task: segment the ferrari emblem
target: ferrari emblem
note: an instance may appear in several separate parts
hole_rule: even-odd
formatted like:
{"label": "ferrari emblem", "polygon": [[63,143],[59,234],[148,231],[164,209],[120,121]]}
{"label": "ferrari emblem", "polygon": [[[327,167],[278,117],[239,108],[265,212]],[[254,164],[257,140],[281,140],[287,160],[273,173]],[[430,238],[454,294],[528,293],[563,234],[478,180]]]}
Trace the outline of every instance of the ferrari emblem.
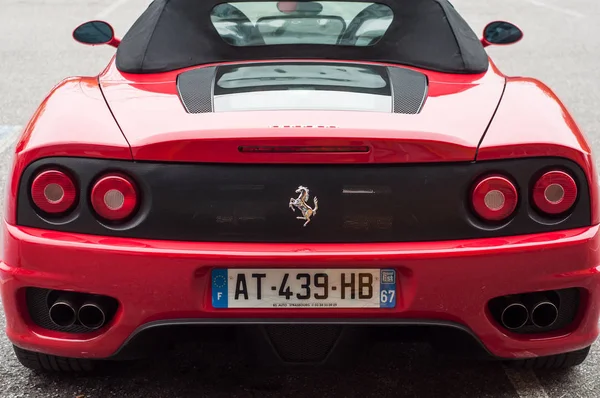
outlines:
{"label": "ferrari emblem", "polygon": [[295,213],[296,209],[301,210],[302,216],[296,218],[300,220],[305,220],[304,227],[306,227],[310,222],[312,217],[316,215],[318,208],[318,198],[315,196],[313,200],[314,204],[314,208],[311,208],[308,203],[310,197],[308,188],[303,186],[299,186],[295,192],[300,195],[295,199],[290,197],[289,208],[292,209]]}

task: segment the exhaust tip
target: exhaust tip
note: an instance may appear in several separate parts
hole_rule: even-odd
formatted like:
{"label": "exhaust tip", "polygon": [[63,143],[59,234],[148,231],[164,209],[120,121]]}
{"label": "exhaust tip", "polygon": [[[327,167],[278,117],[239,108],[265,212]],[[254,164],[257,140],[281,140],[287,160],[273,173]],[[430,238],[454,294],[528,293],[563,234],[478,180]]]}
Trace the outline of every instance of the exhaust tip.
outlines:
{"label": "exhaust tip", "polygon": [[94,330],[101,328],[105,324],[106,320],[106,315],[102,308],[97,305],[92,303],[88,303],[81,306],[78,313],[78,319],[81,325],[89,329]]}
{"label": "exhaust tip", "polygon": [[503,311],[501,315],[501,319],[502,325],[508,329],[513,330],[518,329],[522,327],[527,323],[529,315],[527,309],[523,304],[518,303],[514,303],[507,306]]}
{"label": "exhaust tip", "polygon": [[59,300],[52,305],[49,311],[49,316],[51,321],[56,325],[60,327],[69,327],[75,324],[76,320],[76,312],[73,306],[67,301]]}
{"label": "exhaust tip", "polygon": [[551,326],[555,323],[558,318],[558,309],[556,305],[548,301],[543,301],[536,305],[531,312],[532,322],[534,325],[540,328],[546,328]]}

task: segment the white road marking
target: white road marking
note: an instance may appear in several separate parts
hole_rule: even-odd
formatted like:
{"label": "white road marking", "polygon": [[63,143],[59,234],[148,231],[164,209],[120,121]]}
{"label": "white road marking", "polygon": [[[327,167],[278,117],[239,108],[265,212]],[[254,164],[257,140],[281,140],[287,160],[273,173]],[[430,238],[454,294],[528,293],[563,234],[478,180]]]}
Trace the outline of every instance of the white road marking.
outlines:
{"label": "white road marking", "polygon": [[542,7],[577,18],[585,18],[585,15],[581,13],[574,10],[554,5],[541,0],[526,0],[530,3],[536,6]]}
{"label": "white road marking", "polygon": [[120,7],[127,3],[127,2],[131,0],[116,0],[108,7],[96,15],[95,19],[100,20],[106,19],[106,18]]}
{"label": "white road marking", "polygon": [[20,126],[0,125],[0,153],[4,152],[6,149],[14,143],[17,137],[21,133],[22,127]]}
{"label": "white road marking", "polygon": [[549,398],[549,396],[544,389],[534,372],[529,370],[521,370],[521,371],[505,367],[504,369],[506,374],[520,398]]}

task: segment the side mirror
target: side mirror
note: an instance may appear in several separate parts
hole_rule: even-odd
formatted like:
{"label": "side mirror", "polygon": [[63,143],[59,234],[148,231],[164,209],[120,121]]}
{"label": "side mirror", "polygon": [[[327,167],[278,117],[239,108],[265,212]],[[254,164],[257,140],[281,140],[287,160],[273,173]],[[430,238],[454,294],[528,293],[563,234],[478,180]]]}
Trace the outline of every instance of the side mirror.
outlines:
{"label": "side mirror", "polygon": [[507,45],[516,43],[523,39],[524,35],[520,28],[511,23],[503,21],[496,21],[490,23],[485,27],[481,41],[484,47],[492,45]]}
{"label": "side mirror", "polygon": [[114,36],[114,30],[111,25],[103,21],[90,21],[85,23],[84,23],[76,28],[73,33],[73,37],[77,42],[88,45],[102,45],[106,44],[117,48],[121,41]]}

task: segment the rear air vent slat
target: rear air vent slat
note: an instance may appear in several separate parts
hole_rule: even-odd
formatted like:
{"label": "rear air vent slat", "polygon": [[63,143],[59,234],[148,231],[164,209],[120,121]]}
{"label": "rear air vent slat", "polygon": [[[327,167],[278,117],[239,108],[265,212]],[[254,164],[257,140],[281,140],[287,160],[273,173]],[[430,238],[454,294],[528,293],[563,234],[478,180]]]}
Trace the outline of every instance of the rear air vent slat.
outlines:
{"label": "rear air vent slat", "polygon": [[392,88],[392,96],[393,100],[392,105],[394,113],[407,114],[416,114],[420,112],[426,97],[428,89],[428,83],[426,75],[408,69],[391,67],[388,69],[389,77]]}
{"label": "rear air vent slat", "polygon": [[200,68],[183,73],[178,76],[177,83],[178,91],[181,99],[188,113],[212,113],[214,109],[213,106],[213,90],[214,79],[217,67],[209,67],[207,68]]}

